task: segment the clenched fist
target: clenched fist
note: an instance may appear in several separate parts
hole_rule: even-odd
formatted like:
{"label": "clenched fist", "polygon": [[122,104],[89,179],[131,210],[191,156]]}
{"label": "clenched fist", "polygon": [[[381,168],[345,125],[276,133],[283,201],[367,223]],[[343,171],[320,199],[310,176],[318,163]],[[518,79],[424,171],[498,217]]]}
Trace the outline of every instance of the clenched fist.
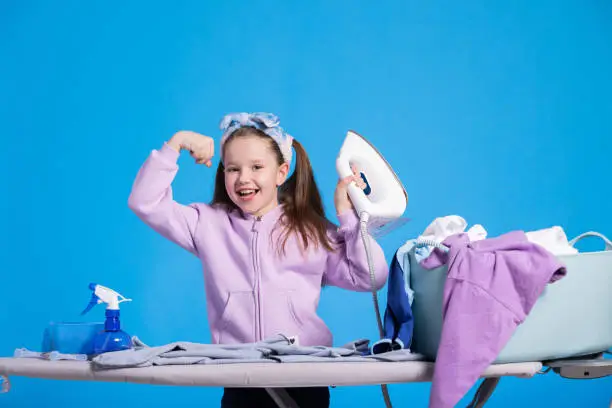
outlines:
{"label": "clenched fist", "polygon": [[211,167],[212,163],[211,159],[214,155],[214,140],[210,137],[202,135],[192,131],[179,131],[172,137],[168,143],[168,145],[177,151],[185,150],[189,151],[191,155],[195,160],[197,164],[204,164],[208,167]]}

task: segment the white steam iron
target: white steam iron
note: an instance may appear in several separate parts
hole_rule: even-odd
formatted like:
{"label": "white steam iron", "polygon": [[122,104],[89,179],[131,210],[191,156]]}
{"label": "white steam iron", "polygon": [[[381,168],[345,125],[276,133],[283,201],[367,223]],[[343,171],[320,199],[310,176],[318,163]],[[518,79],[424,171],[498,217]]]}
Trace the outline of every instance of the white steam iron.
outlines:
{"label": "white steam iron", "polygon": [[408,195],[403,185],[389,164],[375,147],[359,134],[349,129],[336,161],[337,172],[342,179],[353,174],[352,165],[356,166],[368,186],[364,191],[352,182],[348,187],[348,192],[352,202],[360,218],[365,217],[369,231],[373,236],[380,237],[406,223],[408,219],[403,217],[408,201]]}
{"label": "white steam iron", "polygon": [[[360,135],[349,129],[336,161],[336,168],[341,179],[353,175],[353,165],[366,183],[367,187],[363,190],[353,182],[348,185],[348,194],[360,219],[360,230],[367,257],[372,286],[371,288],[380,337],[385,335],[380,313],[375,285],[375,274],[368,237],[368,232],[373,236],[381,236],[404,224],[409,219],[402,217],[408,204],[408,195],[403,185],[389,164],[375,147]],[[388,408],[392,407],[386,384],[382,384],[381,387],[385,403]]]}

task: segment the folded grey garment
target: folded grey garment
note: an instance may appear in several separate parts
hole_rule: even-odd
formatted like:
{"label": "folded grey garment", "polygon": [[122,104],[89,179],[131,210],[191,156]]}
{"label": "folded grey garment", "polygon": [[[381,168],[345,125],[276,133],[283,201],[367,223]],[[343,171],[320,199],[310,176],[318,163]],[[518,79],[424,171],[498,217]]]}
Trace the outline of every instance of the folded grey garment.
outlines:
{"label": "folded grey garment", "polygon": [[207,344],[188,342],[174,342],[163,346],[151,347],[147,346],[137,338],[133,338],[134,347],[130,349],[100,354],[92,359],[92,365],[94,369],[140,367],[156,365],[220,364],[252,362],[289,362],[312,361],[369,361],[373,359],[383,361],[409,361],[419,359],[417,355],[412,354],[407,350],[400,350],[374,355],[367,355],[369,340],[361,339],[348,343],[341,347],[313,346],[301,346],[293,344],[290,338],[283,335],[278,335],[260,342],[236,344]]}
{"label": "folded grey garment", "polygon": [[[207,348],[217,348],[222,347],[227,348],[231,348],[232,350],[258,347],[259,349],[266,348],[272,351],[276,350],[281,351],[292,352],[297,347],[291,339],[282,335],[278,335],[259,343],[247,343],[231,345],[206,344],[200,343],[189,343],[195,346],[199,346]],[[369,339],[358,339],[345,344],[338,348],[323,346],[310,346],[316,348],[315,352],[322,350],[324,351],[328,349],[335,350],[339,354],[345,355],[347,353],[346,349],[359,352],[361,354],[369,351]],[[132,336],[133,347],[137,349],[150,347],[136,336]],[[309,346],[303,346],[304,351]],[[309,352],[313,351],[311,348]]]}
{"label": "folded grey garment", "polygon": [[[145,367],[155,365],[166,365],[170,359],[180,358],[183,364],[195,364],[204,359],[220,359],[261,360],[265,359],[275,346],[282,345],[289,346],[290,340],[286,336],[278,335],[260,342],[254,343],[228,344],[208,344],[188,342],[174,342],[166,345],[153,347],[142,346],[140,340],[137,346],[129,349],[105,353],[98,355],[92,359],[92,367],[97,368],[114,368]],[[159,361],[160,356],[166,358],[167,360]]]}

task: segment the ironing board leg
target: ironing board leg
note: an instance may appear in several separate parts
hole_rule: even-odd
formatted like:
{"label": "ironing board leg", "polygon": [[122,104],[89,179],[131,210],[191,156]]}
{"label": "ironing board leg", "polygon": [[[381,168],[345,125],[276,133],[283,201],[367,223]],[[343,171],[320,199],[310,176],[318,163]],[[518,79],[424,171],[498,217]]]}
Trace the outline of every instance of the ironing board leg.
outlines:
{"label": "ironing board leg", "polygon": [[497,386],[500,380],[500,377],[494,377],[492,378],[488,378],[484,380],[479,387],[473,399],[470,403],[467,408],[482,408],[488,400],[493,393]]}
{"label": "ironing board leg", "polygon": [[296,402],[290,396],[285,389],[281,388],[266,388],[266,390],[270,396],[272,398],[279,408],[299,408]]}

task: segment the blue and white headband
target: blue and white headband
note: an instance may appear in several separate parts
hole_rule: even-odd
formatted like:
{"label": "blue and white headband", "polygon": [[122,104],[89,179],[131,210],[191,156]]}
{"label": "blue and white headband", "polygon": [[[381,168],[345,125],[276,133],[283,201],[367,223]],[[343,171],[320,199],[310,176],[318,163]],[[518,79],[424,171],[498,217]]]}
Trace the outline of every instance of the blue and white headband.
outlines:
{"label": "blue and white headband", "polygon": [[254,127],[262,131],[273,139],[278,145],[285,161],[290,165],[292,158],[292,147],[293,137],[285,132],[283,128],[279,126],[280,120],[275,114],[262,112],[252,113],[240,112],[242,113],[231,113],[224,116],[220,123],[220,129],[224,131],[220,141],[221,147],[221,156],[223,151],[223,146],[228,137],[236,130],[241,127],[250,126]]}

